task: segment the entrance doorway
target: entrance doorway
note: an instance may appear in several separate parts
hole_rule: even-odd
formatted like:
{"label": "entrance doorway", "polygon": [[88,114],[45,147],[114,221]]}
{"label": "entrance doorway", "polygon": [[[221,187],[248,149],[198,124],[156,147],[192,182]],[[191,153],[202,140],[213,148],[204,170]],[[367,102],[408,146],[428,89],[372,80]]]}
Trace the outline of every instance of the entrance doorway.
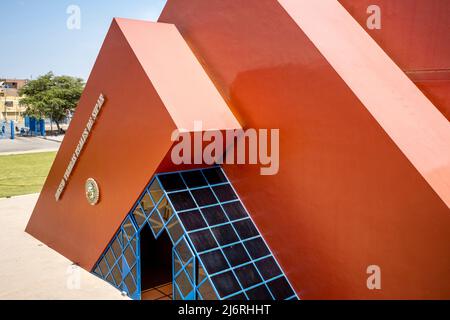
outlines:
{"label": "entrance doorway", "polygon": [[167,232],[162,232],[158,239],[155,238],[148,224],[147,223],[140,233],[140,253],[141,275],[141,300],[172,300],[172,244]]}

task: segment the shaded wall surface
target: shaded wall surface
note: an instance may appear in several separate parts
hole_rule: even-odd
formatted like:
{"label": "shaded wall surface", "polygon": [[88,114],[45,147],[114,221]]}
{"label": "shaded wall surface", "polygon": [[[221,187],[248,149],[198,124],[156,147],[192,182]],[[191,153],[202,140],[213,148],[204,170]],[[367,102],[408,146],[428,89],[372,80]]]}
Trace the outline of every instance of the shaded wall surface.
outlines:
{"label": "shaded wall surface", "polygon": [[[169,0],[159,21],[175,23],[240,122],[246,128],[280,128],[280,173],[274,176],[261,176],[257,166],[225,166],[226,171],[301,298],[345,298],[450,298],[450,236],[448,232],[450,225],[449,208],[434,191],[305,34],[276,1],[268,0],[223,1],[219,0]],[[368,265],[379,265],[382,271],[382,290],[369,291],[366,285]]]}

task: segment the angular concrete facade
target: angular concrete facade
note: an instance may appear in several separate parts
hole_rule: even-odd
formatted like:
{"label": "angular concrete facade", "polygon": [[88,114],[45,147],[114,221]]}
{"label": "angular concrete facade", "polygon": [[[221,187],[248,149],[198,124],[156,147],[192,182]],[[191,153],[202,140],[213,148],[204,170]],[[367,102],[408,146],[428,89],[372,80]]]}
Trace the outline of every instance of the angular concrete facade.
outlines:
{"label": "angular concrete facade", "polygon": [[[363,62],[362,66],[353,65],[351,56],[346,67],[329,60],[340,57],[340,47],[354,46],[356,56],[375,53],[376,46],[364,30],[334,1],[273,1],[269,0],[239,1],[185,1],[173,0],[168,3],[159,21],[175,23],[193,50],[202,60],[207,71],[243,126],[254,128],[280,128],[280,173],[272,177],[260,177],[258,167],[224,166],[226,171],[301,298],[448,298],[449,236],[450,219],[448,203],[449,159],[449,124],[388,58],[382,58],[391,66],[382,69],[403,80],[391,84],[391,90],[397,93],[397,86],[407,86],[410,92],[392,100],[385,100],[386,113],[376,107],[394,125],[397,117],[425,113],[409,124],[405,118],[404,126],[392,128],[399,136],[386,129],[385,123],[360,96],[361,90],[367,90],[368,99],[391,99],[378,91],[386,75],[382,72],[371,88],[358,88],[358,77],[365,80],[360,66],[373,73],[378,72],[381,60]],[[383,270],[383,290],[368,291],[366,268],[374,263]],[[419,165],[410,159],[409,153],[423,157],[436,157]],[[409,135],[421,138],[404,149],[401,144]],[[424,131],[416,132],[414,124],[430,118],[435,119],[423,125]],[[363,43],[349,43],[348,35],[359,34]],[[356,78],[354,84],[341,76],[347,71]],[[336,51],[326,56],[324,50],[317,45],[329,46]],[[441,180],[438,195],[433,181],[438,175]],[[348,27],[347,32],[332,19],[336,19]],[[421,100],[422,104],[411,104],[414,96]],[[405,103],[410,109],[403,109]],[[296,22],[296,12],[300,21]]]}
{"label": "angular concrete facade", "polygon": [[[169,0],[157,24],[118,19],[114,21],[93,70],[69,131],[58,155],[27,229],[33,235],[86,269],[92,269],[155,174],[187,169],[173,164],[169,156],[173,143],[170,139],[173,130],[194,132],[194,121],[203,120],[203,130],[261,129],[280,129],[280,172],[272,176],[260,176],[260,167],[252,165],[224,165],[223,169],[298,296],[304,299],[385,299],[449,298],[450,269],[450,127],[446,118],[447,100],[410,80],[418,74],[409,75],[401,64],[425,68],[427,61],[422,59],[427,48],[417,44],[410,60],[406,52],[394,46],[392,40],[401,37],[383,29],[374,38],[364,27],[360,4],[355,1],[259,0]],[[55,201],[54,195],[100,93],[106,97],[101,113],[79,158],[60,201]],[[85,199],[84,185],[87,178],[95,178],[100,185],[101,201],[97,206],[90,206]],[[373,264],[381,268],[382,290],[368,290],[366,269]],[[436,45],[435,62],[428,65],[448,69],[448,45]],[[429,2],[433,13],[449,5],[436,0]],[[135,116],[123,119],[123,108],[132,108],[126,112]],[[399,5],[388,9],[396,13],[403,8]],[[132,105],[126,105],[131,96],[136,98]],[[386,1],[378,1],[382,8]]]}

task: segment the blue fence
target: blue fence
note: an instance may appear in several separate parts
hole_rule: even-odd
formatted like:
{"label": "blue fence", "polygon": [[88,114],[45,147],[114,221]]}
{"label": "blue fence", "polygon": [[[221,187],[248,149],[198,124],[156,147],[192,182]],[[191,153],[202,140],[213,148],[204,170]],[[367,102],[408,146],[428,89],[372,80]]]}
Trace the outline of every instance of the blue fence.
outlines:
{"label": "blue fence", "polygon": [[12,121],[4,121],[0,122],[0,139],[15,139],[15,122],[11,120]]}
{"label": "blue fence", "polygon": [[24,123],[25,127],[23,131],[23,134],[30,136],[40,136],[44,137],[46,134],[46,123],[44,119],[39,119],[39,120],[33,117],[28,117],[27,115],[24,119]]}
{"label": "blue fence", "polygon": [[16,122],[12,120],[10,121],[0,121],[0,139],[15,139],[17,132],[21,135],[30,136],[42,136],[42,137],[46,136],[46,123],[44,119],[38,119],[26,116],[24,119],[24,126],[18,127]]}

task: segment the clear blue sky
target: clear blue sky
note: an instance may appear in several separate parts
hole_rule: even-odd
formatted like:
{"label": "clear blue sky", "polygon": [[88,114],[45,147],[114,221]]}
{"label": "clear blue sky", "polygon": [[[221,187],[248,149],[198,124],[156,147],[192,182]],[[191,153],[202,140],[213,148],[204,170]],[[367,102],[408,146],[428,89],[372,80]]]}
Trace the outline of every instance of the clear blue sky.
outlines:
{"label": "clear blue sky", "polygon": [[[6,1],[2,0],[0,4],[0,77],[15,78],[33,78],[51,71],[59,75],[63,74],[81,77],[87,79],[113,17],[121,17],[156,21],[164,5],[167,0],[10,0]],[[70,15],[66,12],[69,5],[76,5],[80,8],[81,16],[81,28],[77,30],[70,30],[67,26],[67,21]]]}

